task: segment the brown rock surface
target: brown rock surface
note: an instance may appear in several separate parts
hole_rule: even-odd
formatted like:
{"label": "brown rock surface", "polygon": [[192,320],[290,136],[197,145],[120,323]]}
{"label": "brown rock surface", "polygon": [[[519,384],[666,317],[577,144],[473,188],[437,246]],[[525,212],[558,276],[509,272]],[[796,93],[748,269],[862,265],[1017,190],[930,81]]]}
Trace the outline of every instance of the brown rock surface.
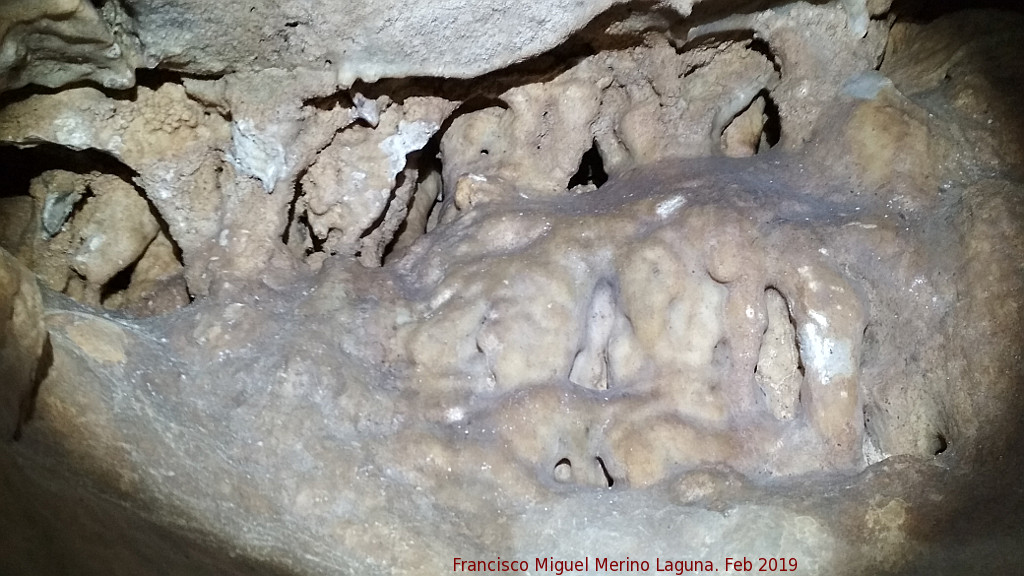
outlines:
{"label": "brown rock surface", "polygon": [[6,441],[20,431],[22,421],[28,417],[37,384],[46,372],[48,360],[45,356],[48,348],[48,337],[43,322],[43,308],[34,276],[4,250],[0,248],[0,370],[4,374],[0,388],[0,434]]}

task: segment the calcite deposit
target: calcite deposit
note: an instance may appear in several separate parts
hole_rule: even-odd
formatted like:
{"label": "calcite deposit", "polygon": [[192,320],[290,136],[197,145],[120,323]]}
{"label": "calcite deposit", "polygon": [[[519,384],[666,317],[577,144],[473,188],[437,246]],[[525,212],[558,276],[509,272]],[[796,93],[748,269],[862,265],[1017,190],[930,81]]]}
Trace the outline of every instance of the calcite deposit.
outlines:
{"label": "calcite deposit", "polygon": [[1020,14],[864,0],[821,2],[468,2],[200,2],[196,0],[50,0],[0,5],[0,539],[0,574],[441,574],[466,572],[607,573],[618,561],[635,573],[782,571],[813,575],[1016,573],[1024,561],[1024,495],[1021,488],[1024,216],[1024,121],[1016,103],[1024,72]]}

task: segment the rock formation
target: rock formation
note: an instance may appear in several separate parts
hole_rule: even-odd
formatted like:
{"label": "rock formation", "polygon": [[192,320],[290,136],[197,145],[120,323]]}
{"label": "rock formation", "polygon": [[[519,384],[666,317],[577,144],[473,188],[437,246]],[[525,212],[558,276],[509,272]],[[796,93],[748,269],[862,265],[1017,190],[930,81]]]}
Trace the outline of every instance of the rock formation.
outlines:
{"label": "rock formation", "polygon": [[554,572],[566,562],[631,559],[674,572],[701,560],[728,574],[738,558],[803,574],[1008,572],[1021,566],[1024,501],[1020,493],[1022,340],[1024,119],[1015,103],[1024,74],[1020,14],[995,11],[949,12],[873,0],[744,3],[727,0],[569,3],[478,1],[466,2],[202,2],[195,0],[50,0],[0,5],[0,427],[0,574],[438,574],[461,572],[457,559],[525,561],[531,574]]}

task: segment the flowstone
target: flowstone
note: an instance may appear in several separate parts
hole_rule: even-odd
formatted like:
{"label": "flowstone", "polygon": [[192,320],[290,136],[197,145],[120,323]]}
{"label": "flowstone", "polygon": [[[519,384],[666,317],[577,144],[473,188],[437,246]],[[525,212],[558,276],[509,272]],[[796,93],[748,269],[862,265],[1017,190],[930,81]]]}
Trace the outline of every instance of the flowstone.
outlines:
{"label": "flowstone", "polygon": [[[0,42],[10,50],[54,17],[87,29],[86,44],[129,47],[115,64],[74,56],[81,46],[52,49],[44,67],[0,60],[0,88],[43,82],[58,89],[21,88],[0,103],[0,356],[0,574],[437,574],[485,571],[601,573],[620,560],[634,572],[788,571],[796,574],[1007,573],[1019,567],[1024,502],[1019,483],[1024,232],[1024,167],[1015,89],[1024,77],[1019,15],[971,11],[920,24],[883,1],[741,5],[724,1],[549,7],[477,1],[459,9],[358,2],[345,14],[308,2],[208,7],[209,25],[193,1],[110,0],[99,7],[71,2],[0,8],[19,22],[0,29]],[[105,89],[61,84],[82,79],[106,81]],[[134,89],[114,90],[123,64]]]}

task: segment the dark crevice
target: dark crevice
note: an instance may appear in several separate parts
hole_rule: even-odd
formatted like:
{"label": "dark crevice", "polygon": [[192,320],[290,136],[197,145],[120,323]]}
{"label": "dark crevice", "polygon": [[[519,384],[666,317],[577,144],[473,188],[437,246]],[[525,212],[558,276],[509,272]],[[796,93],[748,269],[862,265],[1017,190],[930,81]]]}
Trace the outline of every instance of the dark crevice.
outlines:
{"label": "dark crevice", "polygon": [[[358,81],[352,86],[352,92],[358,92],[372,99],[385,95],[401,105],[408,97],[433,96],[463,102],[476,98],[496,98],[512,88],[529,84],[550,81],[578,64],[584,59],[603,51],[625,49],[642,45],[644,32],[651,30],[667,31],[670,26],[682,18],[676,13],[653,0],[645,0],[624,3],[613,6],[594,18],[590,23],[553,49],[497,70],[468,78],[444,78],[425,76],[396,79],[386,78],[373,83]],[[654,16],[653,21],[659,24],[625,34],[615,34],[607,32],[617,24],[637,14]]]}
{"label": "dark crevice", "polygon": [[[443,166],[440,154],[441,141],[454,121],[464,115],[490,108],[508,109],[508,104],[499,98],[477,95],[466,100],[447,116],[439,128],[432,136],[424,147],[417,151],[411,152],[408,157],[408,165],[416,167],[418,181],[417,186],[430,174],[435,173],[443,178]],[[385,263],[393,250],[398,239],[406,229],[409,214],[402,223],[384,250],[383,259]],[[409,206],[414,202],[417,191],[410,195]],[[439,206],[440,202],[435,202],[434,211]],[[392,192],[398,188],[398,180]],[[443,179],[440,186],[443,191],[444,185]],[[489,150],[480,152],[489,154]]]}
{"label": "dark crevice", "polygon": [[[399,240],[408,230],[411,212],[418,193],[423,182],[434,173],[441,174],[442,167],[439,155],[439,138],[432,137],[424,148],[415,155],[415,166],[417,177],[416,187],[411,194],[405,207],[406,211],[406,217],[400,224],[384,249],[382,255],[382,260],[385,264],[392,255]],[[416,231],[420,234],[426,234],[426,229]],[[410,162],[413,162],[413,154],[410,154]]]}
{"label": "dark crevice", "polygon": [[301,183],[309,168],[300,171],[295,180],[292,199],[289,201],[284,230],[281,235],[282,243],[288,245],[291,239],[290,236],[291,230],[295,222],[295,214],[298,201],[303,195],[303,188]]}
{"label": "dark crevice", "polygon": [[19,409],[19,419],[12,440],[17,441],[21,439],[25,425],[30,421],[35,412],[37,399],[41,384],[45,381],[54,362],[53,348],[49,333],[45,337],[42,350],[33,375],[33,384],[30,392],[21,402]]}
{"label": "dark crevice", "polygon": [[571,189],[577,186],[590,184],[598,188],[605,184],[608,179],[608,175],[605,170],[603,161],[595,139],[591,148],[583,154],[578,171],[570,178],[567,187]]}
{"label": "dark crevice", "polygon": [[454,121],[461,116],[490,108],[499,108],[503,110],[509,109],[508,104],[503,100],[497,97],[475,96],[461,103],[444,121],[438,130],[424,148],[426,150],[431,147],[432,143],[439,151],[441,140]]}
{"label": "dark crevice", "polygon": [[113,156],[100,150],[92,149],[77,151],[57,144],[43,143],[23,148],[10,145],[0,145],[0,174],[3,174],[3,185],[0,189],[0,197],[28,195],[31,181],[44,172],[52,170],[63,170],[83,175],[96,172],[114,175],[134,186],[133,180],[138,176],[136,172]]}
{"label": "dark crevice", "polygon": [[[184,259],[183,252],[178,242],[172,234],[166,221],[159,212],[155,206],[145,193],[145,190],[133,181],[131,183],[135,190],[146,202],[150,213],[158,224],[160,229],[170,244],[172,249],[172,254],[180,265],[184,266]],[[191,301],[195,299],[191,290],[186,286]]]}
{"label": "dark crevice", "polygon": [[[441,178],[440,189],[443,191],[445,187],[443,165],[440,150],[442,140],[456,119],[468,114],[491,108],[497,108],[508,111],[509,107],[506,102],[495,96],[474,95],[464,101],[444,119],[439,128],[420,151],[418,173],[420,179],[430,174],[432,169]],[[438,197],[431,212],[440,209],[441,205],[442,192]],[[481,154],[490,154],[491,150],[481,150]],[[428,217],[428,223],[433,216],[432,212]]]}
{"label": "dark crevice", "polygon": [[754,41],[755,37],[754,31],[749,29],[731,30],[711,32],[697,36],[676,47],[677,54],[682,54],[699,47],[710,47],[717,46],[728,43],[750,43]]}
{"label": "dark crevice", "polygon": [[612,488],[615,482],[613,477],[610,474],[602,458],[598,456],[595,459],[605,479],[608,488]]}
{"label": "dark crevice", "polygon": [[102,288],[100,294],[100,302],[104,306],[109,298],[128,289],[131,283],[132,277],[139,261],[145,255],[145,250],[139,257],[139,258],[114,275]]}
{"label": "dark crevice", "polygon": [[[284,229],[281,236],[283,244],[287,245],[292,241],[290,236],[293,225],[299,223],[305,226],[309,238],[313,245],[312,249],[306,249],[305,253],[306,257],[315,252],[322,252],[326,238],[320,238],[316,236],[310,223],[306,211],[296,216],[298,202],[305,194],[302,182],[308,172],[317,161],[321,153],[333,144],[337,134],[344,130],[343,128],[337,130],[330,140],[321,146],[316,152],[313,161],[298,172],[294,181],[294,193],[289,205]],[[347,95],[339,93],[329,97],[337,99],[348,98]],[[327,100],[315,99],[321,105],[331,107]],[[311,103],[307,105],[317,106],[317,103]],[[348,105],[351,106],[351,98]]]}
{"label": "dark crevice", "polygon": [[351,95],[356,92],[340,91],[327,96],[309,98],[302,101],[303,107],[311,107],[325,111],[329,111],[338,108],[353,108],[355,105]]}
{"label": "dark crevice", "polygon": [[782,65],[780,60],[772,49],[768,42],[764,39],[752,33],[750,38],[746,46],[748,49],[761,55],[772,64],[775,72],[782,77]]}
{"label": "dark crevice", "polygon": [[432,225],[436,226],[439,219],[439,213],[442,207],[444,183],[443,176],[443,166],[439,153],[429,158],[430,164],[428,171],[421,170],[419,174],[421,179],[430,176],[436,176],[438,191],[426,215],[426,219],[423,232],[424,235],[428,233],[433,229]]}
{"label": "dark crevice", "polygon": [[380,213],[376,218],[367,228],[363,230],[359,236],[360,239],[364,239],[378,230],[383,225],[392,206],[397,196],[397,192],[399,188],[404,185],[406,178],[404,169],[395,178],[395,182],[390,191],[389,196],[383,208]]}
{"label": "dark crevice", "polygon": [[[399,239],[408,229],[410,212],[412,209],[419,187],[430,173],[433,163],[441,164],[437,158],[437,151],[430,152],[425,148],[415,154],[415,169],[417,177],[416,185],[409,197],[405,207],[405,217],[396,229],[394,234],[385,247],[382,254],[382,260],[386,260],[392,253]],[[413,161],[412,154],[409,161]],[[425,229],[418,232],[425,232]]]}
{"label": "dark crevice", "polygon": [[123,98],[123,91],[119,91],[107,89],[96,83],[88,80],[81,80],[68,83],[55,88],[43,87],[38,85],[32,84],[9,90],[0,93],[0,109],[25,100],[36,95],[54,95],[66,91],[82,88],[91,88],[100,90],[113,97]]}
{"label": "dark crevice", "polygon": [[487,351],[482,347],[480,340],[480,332],[485,328],[490,317],[491,311],[489,310],[480,320],[477,326],[474,343],[477,352],[482,356],[484,365],[487,367],[491,378],[495,383],[497,380],[489,360]]}
{"label": "dark crevice", "polygon": [[763,89],[755,95],[753,99],[724,125],[719,135],[721,149],[726,150],[726,133],[737,119],[750,110],[751,106],[760,98],[764,100],[763,123],[758,143],[752,153],[757,154],[763,153],[777,145],[781,138],[781,123],[779,110],[767,89]]}
{"label": "dark crevice", "polygon": [[[128,18],[134,21],[137,17],[137,12],[136,7],[129,2],[123,1],[119,1],[118,4],[119,7],[124,13]],[[137,33],[133,30],[132,35],[137,37]],[[101,4],[105,3],[109,0],[101,0]]]}
{"label": "dark crevice", "polygon": [[552,470],[552,475],[557,482],[570,482],[572,478],[572,466],[571,461],[567,458],[561,458],[555,465]]}
{"label": "dark crevice", "polygon": [[860,366],[862,370],[868,364],[870,360],[879,357],[879,344],[877,332],[873,324],[868,323],[865,327],[862,333]]}
{"label": "dark crevice", "polygon": [[898,20],[919,23],[927,23],[951,13],[967,10],[993,9],[1020,13],[1024,11],[1024,5],[1018,0],[895,0],[889,12],[896,15]]}
{"label": "dark crevice", "polygon": [[934,455],[937,456],[943,453],[947,450],[948,446],[948,441],[945,435],[941,432],[936,434],[935,438],[934,447],[935,445]]}
{"label": "dark crevice", "polygon": [[[77,217],[89,200],[95,196],[94,192],[91,185],[87,185],[83,194],[74,204],[71,211],[64,220],[65,224],[72,221]],[[52,235],[56,237],[56,233]]]}
{"label": "dark crevice", "polygon": [[[763,137],[764,141],[770,148],[775,146],[780,142],[782,134],[781,119],[779,108],[770,94],[769,90],[763,90],[758,94],[765,99],[765,121],[763,129]],[[764,151],[759,149],[759,153]]]}
{"label": "dark crevice", "polygon": [[[760,55],[771,64],[776,75],[776,80],[782,77],[782,63],[766,40],[760,37],[752,29],[738,29],[736,30],[718,30],[697,36],[675,47],[678,54],[682,54],[701,47],[713,47],[728,43],[742,44],[745,49]],[[765,102],[765,118],[760,145],[756,148],[755,153],[763,152],[768,148],[775,146],[781,138],[781,127],[779,111],[767,88],[764,88],[741,109],[736,112],[728,121],[716,126],[721,128],[723,132],[717,136],[722,137],[726,129],[741,115],[749,110],[751,105],[759,98],[763,98]],[[705,61],[696,63],[682,74],[683,78],[711,64],[716,56],[712,55]]]}
{"label": "dark crevice", "polygon": [[62,287],[60,292],[67,293],[68,289],[72,286],[73,282],[78,281],[82,283],[87,282],[87,278],[79,271],[72,268],[68,277],[63,287]]}
{"label": "dark crevice", "polygon": [[[802,353],[799,341],[799,332],[797,332],[797,340],[796,344],[797,358],[797,370],[802,380],[805,376],[805,366],[803,360],[803,353]],[[794,326],[795,331],[795,322],[790,315],[790,321]]]}
{"label": "dark crevice", "polygon": [[312,246],[305,251],[305,255],[308,256],[314,253],[323,252],[325,251],[325,246],[326,238],[319,238],[314,232],[313,228],[308,219],[307,213],[303,212],[298,218],[298,222],[306,227]]}
{"label": "dark crevice", "polygon": [[72,82],[53,88],[32,84],[4,92],[0,96],[0,109],[38,95],[54,95],[80,88],[90,88],[100,91],[108,98],[124,101],[133,101],[137,99],[139,85],[155,91],[165,84],[183,84],[185,79],[204,80],[218,80],[226,75],[222,73],[212,74],[193,73],[175,70],[165,67],[156,68],[139,68],[135,70],[135,83],[131,88],[119,89],[108,88],[92,80],[83,80]]}
{"label": "dark crevice", "polygon": [[761,133],[757,135],[759,141],[756,144],[752,154],[762,154],[775,146],[778,141],[780,133],[777,126],[778,120],[778,110],[774,108],[774,104],[768,94],[768,90],[762,90],[724,125],[719,136],[721,150],[727,153],[726,142],[726,134],[739,117],[749,112],[759,98],[764,98],[765,106],[763,115],[764,122],[761,126]]}
{"label": "dark crevice", "polygon": [[[887,38],[885,45],[873,69],[880,72],[890,54],[892,49],[891,39]],[[949,80],[948,71],[944,76],[944,80]],[[895,21],[890,21],[890,30]]]}
{"label": "dark crevice", "polygon": [[144,87],[155,91],[165,84],[183,84],[185,75],[181,72],[159,68],[143,68],[136,70],[136,87]]}

